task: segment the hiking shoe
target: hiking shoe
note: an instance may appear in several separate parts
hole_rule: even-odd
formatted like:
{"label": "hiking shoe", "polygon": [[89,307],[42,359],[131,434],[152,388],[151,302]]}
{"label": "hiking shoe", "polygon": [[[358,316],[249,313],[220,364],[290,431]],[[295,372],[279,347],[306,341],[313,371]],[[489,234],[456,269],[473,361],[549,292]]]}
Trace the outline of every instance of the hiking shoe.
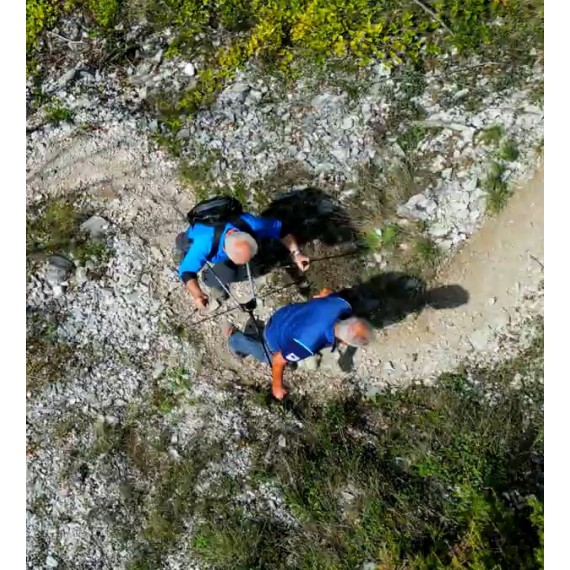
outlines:
{"label": "hiking shoe", "polygon": [[238,330],[236,326],[232,323],[230,322],[226,322],[222,324],[222,329],[224,336],[228,337],[229,338],[232,334]]}
{"label": "hiking shoe", "polygon": [[234,332],[238,331],[238,329],[231,321],[227,321],[222,324],[222,331],[224,335],[228,340],[228,344],[227,347],[230,354],[234,359],[242,361],[246,356],[234,351],[229,344],[229,339]]}

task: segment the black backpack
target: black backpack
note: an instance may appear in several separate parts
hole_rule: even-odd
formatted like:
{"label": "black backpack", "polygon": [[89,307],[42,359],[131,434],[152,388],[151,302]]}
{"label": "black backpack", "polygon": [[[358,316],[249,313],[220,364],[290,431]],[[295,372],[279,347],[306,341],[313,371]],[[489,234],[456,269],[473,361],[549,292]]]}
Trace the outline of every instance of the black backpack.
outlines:
{"label": "black backpack", "polygon": [[[218,196],[203,201],[194,206],[187,214],[187,219],[190,225],[200,224],[214,227],[214,237],[210,251],[207,258],[211,258],[215,254],[218,249],[221,237],[227,223],[231,223],[241,231],[250,234],[255,240],[255,235],[249,224],[240,218],[243,211],[243,206],[237,199],[227,196]],[[187,241],[185,254],[191,246],[190,240],[185,240]]]}

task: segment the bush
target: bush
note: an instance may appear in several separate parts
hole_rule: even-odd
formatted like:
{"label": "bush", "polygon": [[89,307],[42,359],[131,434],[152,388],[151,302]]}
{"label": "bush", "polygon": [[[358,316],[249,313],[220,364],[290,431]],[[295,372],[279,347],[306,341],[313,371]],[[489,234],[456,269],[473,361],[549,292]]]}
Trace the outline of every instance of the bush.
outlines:
{"label": "bush", "polygon": [[115,24],[121,8],[121,0],[75,0],[78,2],[78,6],[83,6],[88,11],[95,21],[101,28],[106,29],[111,27]]}
{"label": "bush", "polygon": [[[452,44],[462,51],[479,51],[509,42],[520,50],[522,40],[539,45],[541,40],[541,16],[532,4],[521,0],[442,0],[426,11],[417,3],[403,4],[396,0],[377,1],[369,0],[232,0],[148,0],[134,9],[119,0],[31,0],[27,5],[27,43],[28,57],[32,53],[42,32],[54,24],[64,11],[74,9],[86,13],[100,30],[108,30],[121,20],[141,17],[154,29],[170,28],[174,33],[174,39],[167,51],[167,56],[199,48],[207,54],[207,64],[198,77],[198,84],[168,111],[178,113],[191,113],[199,106],[208,104],[229,78],[249,61],[255,59],[292,74],[305,61],[317,62],[348,57],[363,65],[377,59],[393,66],[405,62],[416,62],[425,56],[435,54]],[[225,40],[215,49],[213,40],[221,37]],[[502,26],[494,25],[499,18]]]}
{"label": "bush", "polygon": [[[435,54],[452,44],[463,52],[483,51],[489,47],[509,41],[514,45],[524,28],[526,42],[531,37],[540,44],[541,27],[531,5],[515,0],[498,1],[490,0],[446,0],[435,5],[435,17],[413,3],[404,8],[400,2],[390,1],[380,3],[369,0],[307,0],[295,1],[287,0],[257,1],[247,5],[241,0],[219,0],[206,6],[191,0],[184,0],[174,22],[181,27],[181,18],[192,25],[180,28],[179,39],[171,48],[171,54],[193,42],[196,33],[201,32],[207,36],[222,30],[230,33],[230,40],[211,55],[207,66],[200,75],[196,87],[182,97],[173,108],[175,113],[189,114],[212,101],[217,93],[236,71],[254,58],[294,76],[302,62],[323,63],[328,60],[349,57],[362,66],[374,60],[384,61],[388,65],[397,65],[403,62],[417,62],[426,55]],[[508,25],[494,26],[496,19],[504,19]],[[441,36],[433,33],[443,29],[452,31]]]}
{"label": "bush", "polygon": [[42,33],[47,29],[54,25],[57,19],[57,9],[54,0],[28,0],[26,3],[26,41],[27,69],[31,70],[34,63],[32,58],[33,54],[36,49]]}
{"label": "bush", "polygon": [[108,29],[116,23],[119,16],[122,0],[26,0],[26,43],[27,69],[28,73],[33,73],[36,64],[35,55],[40,39],[45,32],[54,26],[61,17],[73,10],[79,10],[87,14],[99,28]]}

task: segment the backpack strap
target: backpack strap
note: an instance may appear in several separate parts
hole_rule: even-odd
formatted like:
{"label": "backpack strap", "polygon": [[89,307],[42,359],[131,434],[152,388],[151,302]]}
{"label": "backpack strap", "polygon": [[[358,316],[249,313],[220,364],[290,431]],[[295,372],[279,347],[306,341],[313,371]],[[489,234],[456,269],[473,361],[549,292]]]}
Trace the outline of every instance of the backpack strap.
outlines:
{"label": "backpack strap", "polygon": [[219,248],[221,237],[228,223],[230,223],[236,227],[240,231],[247,233],[255,239],[257,239],[250,225],[238,215],[232,217],[226,222],[214,225],[214,236],[209,254],[208,253],[207,259],[211,259],[217,252]]}

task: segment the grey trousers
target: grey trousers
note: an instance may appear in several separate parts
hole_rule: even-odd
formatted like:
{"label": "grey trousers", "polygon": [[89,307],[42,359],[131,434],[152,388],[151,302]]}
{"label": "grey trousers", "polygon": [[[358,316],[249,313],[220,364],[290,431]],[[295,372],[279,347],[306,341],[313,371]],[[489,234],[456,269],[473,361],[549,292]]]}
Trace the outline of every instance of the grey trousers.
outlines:
{"label": "grey trousers", "polygon": [[247,271],[245,265],[238,266],[229,260],[215,264],[213,267],[216,277],[208,265],[202,273],[202,280],[207,287],[214,289],[220,292],[225,296],[226,294],[218,279],[228,288],[231,283],[240,282],[247,280]]}

